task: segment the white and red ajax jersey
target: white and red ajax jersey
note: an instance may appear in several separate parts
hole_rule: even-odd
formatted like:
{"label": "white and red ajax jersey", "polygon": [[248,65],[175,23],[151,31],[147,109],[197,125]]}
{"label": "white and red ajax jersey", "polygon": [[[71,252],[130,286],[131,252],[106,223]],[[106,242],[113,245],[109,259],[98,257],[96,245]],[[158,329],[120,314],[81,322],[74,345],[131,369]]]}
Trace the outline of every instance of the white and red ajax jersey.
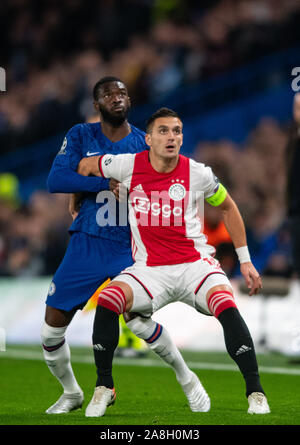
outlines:
{"label": "white and red ajax jersey", "polygon": [[170,265],[196,261],[203,256],[212,255],[216,250],[211,246],[207,245],[199,213],[199,205],[204,199],[214,195],[218,187],[218,181],[210,168],[180,154],[178,163],[174,170],[168,173],[159,173],[152,166],[149,160],[149,151],[144,151],[137,154],[104,155],[100,158],[99,165],[102,176],[108,178],[114,178],[124,184],[128,190],[129,219],[132,235],[132,252],[134,261],[148,266]]}

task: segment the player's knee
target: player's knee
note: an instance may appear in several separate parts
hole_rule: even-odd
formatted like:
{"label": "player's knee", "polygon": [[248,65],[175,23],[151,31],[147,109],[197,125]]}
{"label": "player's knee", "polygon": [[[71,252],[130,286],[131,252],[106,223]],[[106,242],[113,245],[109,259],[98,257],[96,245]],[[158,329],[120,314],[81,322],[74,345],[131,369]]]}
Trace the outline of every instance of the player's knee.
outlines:
{"label": "player's knee", "polygon": [[70,362],[70,351],[68,346],[65,342],[65,333],[67,326],[63,327],[53,327],[44,322],[44,323],[41,329],[41,337],[44,356],[45,361],[52,373],[55,369],[55,375],[60,378],[64,375],[66,369],[66,365]]}
{"label": "player's knee", "polygon": [[136,336],[140,338],[144,338],[145,336],[145,332],[148,330],[146,325],[143,319],[135,314],[136,315],[130,314],[130,318],[128,313],[125,314],[127,314],[126,318],[124,317],[125,322],[128,327]]}
{"label": "player's knee", "polygon": [[124,312],[123,315],[124,320],[126,324],[135,318],[139,316],[137,313],[133,312]]}
{"label": "player's knee", "polygon": [[48,305],[46,305],[45,318],[45,322],[50,326],[65,326],[69,325],[75,314],[77,309],[75,308],[69,311],[67,311],[60,309],[55,308]]}
{"label": "player's knee", "polygon": [[67,328],[67,326],[61,327],[53,327],[44,322],[41,329],[41,338],[42,344],[44,349],[49,351],[50,352],[55,350],[62,346],[65,342],[65,332]]}
{"label": "player's knee", "polygon": [[217,319],[221,313],[225,310],[231,307],[237,308],[232,292],[226,287],[222,286],[216,286],[210,293],[207,298],[208,307],[211,312]]}
{"label": "player's knee", "polygon": [[110,310],[118,314],[119,315],[124,313],[127,307],[127,296],[124,291],[120,286],[116,285],[112,285],[105,288],[100,294],[98,300],[98,305]]}
{"label": "player's knee", "polygon": [[157,339],[158,339],[162,331],[162,326],[154,321],[150,318],[143,318],[139,316],[135,316],[134,318],[126,322],[127,325],[132,332],[138,337],[146,341],[149,346]]}

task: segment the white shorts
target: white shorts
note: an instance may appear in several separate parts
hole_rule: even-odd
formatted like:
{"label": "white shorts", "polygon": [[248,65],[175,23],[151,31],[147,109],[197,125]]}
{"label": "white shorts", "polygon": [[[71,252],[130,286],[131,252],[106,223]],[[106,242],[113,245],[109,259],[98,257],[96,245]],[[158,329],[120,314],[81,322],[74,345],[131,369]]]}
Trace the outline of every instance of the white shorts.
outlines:
{"label": "white shorts", "polygon": [[206,296],[208,291],[213,287],[219,285],[226,285],[231,288],[230,282],[224,271],[222,270],[218,261],[212,257],[208,256],[207,258],[200,259],[194,262],[174,265],[156,266],[147,266],[135,264],[122,271],[113,281],[121,281],[126,283],[133,289],[133,304],[130,312],[136,312],[143,316],[148,317],[161,308],[170,303],[178,301],[185,303],[193,307],[198,311],[207,315],[212,315],[207,305]]}

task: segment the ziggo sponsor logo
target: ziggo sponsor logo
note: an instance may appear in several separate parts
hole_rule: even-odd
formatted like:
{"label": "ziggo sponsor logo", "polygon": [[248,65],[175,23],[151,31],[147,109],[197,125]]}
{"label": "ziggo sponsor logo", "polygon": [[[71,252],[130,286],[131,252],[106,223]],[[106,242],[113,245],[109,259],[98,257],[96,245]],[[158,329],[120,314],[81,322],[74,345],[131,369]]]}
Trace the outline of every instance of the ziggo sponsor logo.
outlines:
{"label": "ziggo sponsor logo", "polygon": [[127,191],[118,201],[112,192],[108,191],[103,191],[98,193],[96,201],[100,206],[96,214],[96,222],[100,227],[109,226],[126,226],[128,223],[128,214],[129,216],[131,225],[154,226],[162,225],[163,226],[180,226],[185,224],[185,218],[186,208],[189,207],[189,217],[198,217],[203,220],[204,214],[204,203],[203,192],[197,192],[193,198],[191,192],[187,193],[183,199],[171,199],[167,192],[154,192],[148,197],[146,193],[140,193],[133,192],[127,195]]}
{"label": "ziggo sponsor logo", "polygon": [[132,202],[134,208],[136,212],[139,212],[145,214],[150,214],[154,216],[159,216],[161,213],[163,217],[168,218],[173,214],[176,217],[180,217],[183,213],[182,205],[175,205],[172,207],[170,202],[166,203],[167,202],[161,202],[155,201],[151,202],[151,200],[146,197],[142,197],[134,196]]}

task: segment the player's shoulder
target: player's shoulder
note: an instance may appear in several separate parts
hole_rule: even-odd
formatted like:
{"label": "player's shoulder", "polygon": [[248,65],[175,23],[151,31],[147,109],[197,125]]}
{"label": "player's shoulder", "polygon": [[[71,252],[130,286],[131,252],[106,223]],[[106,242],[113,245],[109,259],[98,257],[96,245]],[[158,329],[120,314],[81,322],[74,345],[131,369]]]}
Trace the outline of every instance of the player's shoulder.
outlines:
{"label": "player's shoulder", "polygon": [[114,155],[109,155],[112,159],[113,160],[118,162],[116,163],[122,164],[122,168],[126,168],[131,167],[137,163],[145,163],[145,158],[146,154],[148,157],[148,153],[147,149],[142,151],[133,153],[125,153]]}
{"label": "player's shoulder", "polygon": [[207,166],[203,163],[195,160],[194,159],[180,154],[180,159],[181,157],[182,161],[189,163],[191,169],[196,170],[201,170],[205,168]]}
{"label": "player's shoulder", "polygon": [[73,125],[68,131],[65,137],[69,140],[71,139],[82,140],[84,135],[88,130],[89,129],[85,126],[88,124],[84,123],[80,123]]}
{"label": "player's shoulder", "polygon": [[211,167],[202,162],[197,161],[191,158],[187,158],[189,159],[189,166],[191,181],[195,184],[201,187],[205,186],[205,184],[209,183],[214,179],[214,175],[212,171]]}
{"label": "player's shoulder", "polygon": [[131,128],[131,138],[132,144],[134,147],[134,151],[139,152],[149,148],[146,143],[145,141],[145,137],[146,133],[138,128],[130,124]]}
{"label": "player's shoulder", "polygon": [[68,133],[75,133],[73,134],[81,132],[84,128],[85,123],[78,123],[74,125],[68,130]]}
{"label": "player's shoulder", "polygon": [[81,133],[83,134],[87,134],[91,136],[95,136],[97,134],[95,133],[101,132],[101,125],[99,125],[99,122],[94,122],[92,123],[84,123],[78,124],[79,126],[79,131],[83,132]]}
{"label": "player's shoulder", "polygon": [[82,122],[84,123],[80,123],[76,124],[70,128],[69,133],[80,134],[87,134],[94,135],[96,132],[101,131],[101,127],[99,124],[99,122],[94,123],[90,123]]}

